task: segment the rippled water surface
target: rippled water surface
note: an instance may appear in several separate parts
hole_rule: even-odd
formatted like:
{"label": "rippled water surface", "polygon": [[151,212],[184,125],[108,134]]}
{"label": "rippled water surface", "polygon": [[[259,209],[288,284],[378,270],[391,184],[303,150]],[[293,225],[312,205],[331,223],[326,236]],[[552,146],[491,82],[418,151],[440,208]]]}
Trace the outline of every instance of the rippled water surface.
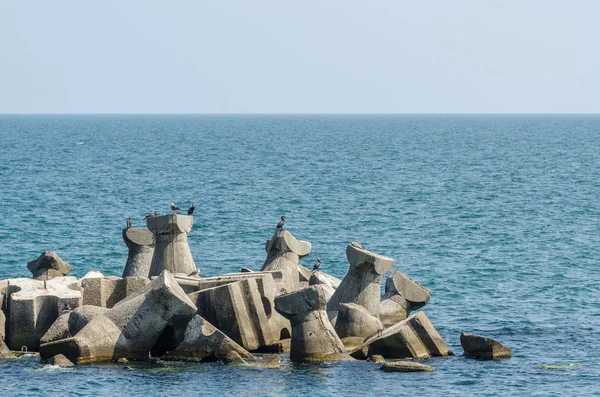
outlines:
{"label": "rippled water surface", "polygon": [[[244,369],[216,364],[132,365],[132,371],[116,365],[61,369],[40,364],[32,357],[0,362],[1,395],[110,395],[143,394],[149,396],[223,394],[252,395],[490,395],[600,395],[600,371],[596,353],[600,329],[600,209],[600,116],[0,116],[0,279],[29,274],[25,264],[45,250],[54,250],[74,267],[72,274],[80,277],[93,268],[110,275],[121,275],[128,252],[120,234],[128,216],[140,227],[145,214],[156,210],[167,213],[170,200],[184,208],[196,201],[195,226],[188,238],[196,263],[205,277],[238,270],[243,266],[258,270],[265,258],[264,245],[281,215],[288,215],[286,227],[298,238],[311,241],[314,251],[302,261],[309,267],[318,255],[323,261],[322,269],[342,278],[346,273],[345,245],[356,240],[371,250],[397,259],[396,267],[431,290],[432,301],[423,309],[458,356],[428,361],[436,372],[411,374],[380,372],[377,365],[361,362],[316,366],[294,365],[284,358],[281,369]],[[484,334],[513,347],[513,359],[496,362],[463,359],[458,336],[463,331]],[[566,370],[539,369],[546,364],[560,365],[577,364]]]}

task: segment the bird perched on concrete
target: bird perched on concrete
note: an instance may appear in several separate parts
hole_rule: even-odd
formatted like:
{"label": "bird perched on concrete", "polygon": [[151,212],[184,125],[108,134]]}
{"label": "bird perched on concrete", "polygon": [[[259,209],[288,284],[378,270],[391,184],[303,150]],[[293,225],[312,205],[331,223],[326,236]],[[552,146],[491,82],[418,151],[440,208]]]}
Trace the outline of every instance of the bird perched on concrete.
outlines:
{"label": "bird perched on concrete", "polygon": [[285,224],[285,220],[286,216],[281,216],[281,221],[277,224],[276,229],[276,231],[282,229]]}
{"label": "bird perched on concrete", "polygon": [[319,268],[321,264],[321,261],[319,257],[318,257],[316,261],[316,262],[313,267],[313,271],[317,271]]}
{"label": "bird perched on concrete", "polygon": [[175,211],[179,211],[180,209],[179,207],[172,202],[170,204],[171,210],[175,212]]}
{"label": "bird perched on concrete", "polygon": [[191,206],[188,210],[187,213],[188,215],[192,215],[195,209],[195,202],[192,202]]}
{"label": "bird perched on concrete", "polygon": [[132,220],[131,218],[127,218],[126,221],[126,226],[127,228],[131,228],[132,226]]}
{"label": "bird perched on concrete", "polygon": [[153,214],[149,214],[144,217],[144,220],[146,220],[146,219],[155,217],[159,215],[159,211],[155,211]]}

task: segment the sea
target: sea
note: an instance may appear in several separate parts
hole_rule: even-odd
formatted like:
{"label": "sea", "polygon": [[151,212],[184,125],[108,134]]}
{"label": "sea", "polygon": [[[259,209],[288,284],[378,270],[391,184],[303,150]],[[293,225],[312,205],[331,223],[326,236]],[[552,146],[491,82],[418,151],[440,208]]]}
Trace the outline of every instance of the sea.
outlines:
{"label": "sea", "polygon": [[[282,214],[287,217],[285,228],[299,239],[312,242],[312,252],[300,262],[310,268],[319,256],[322,270],[343,279],[347,271],[346,245],[355,240],[373,252],[394,258],[398,269],[431,291],[431,300],[423,309],[456,356],[423,361],[436,369],[429,373],[383,373],[377,364],[358,361],[317,365],[293,364],[283,355],[281,369],[258,369],[215,364],[145,363],[86,365],[65,369],[43,364],[33,355],[0,362],[0,396],[174,396],[179,395],[310,396],[600,396],[600,361],[596,353],[600,332],[600,115],[1,115],[0,120],[0,279],[31,276],[26,263],[50,249],[74,267],[70,275],[81,277],[94,268],[107,275],[121,276],[128,253],[121,234],[129,217],[135,227],[144,227],[144,215],[157,211],[169,214],[171,201],[185,210],[195,201],[194,225],[188,243],[202,276],[213,276],[248,268],[259,271],[266,257],[265,246]],[[511,360],[481,361],[465,358],[458,338],[463,331],[496,339],[514,349]]]}

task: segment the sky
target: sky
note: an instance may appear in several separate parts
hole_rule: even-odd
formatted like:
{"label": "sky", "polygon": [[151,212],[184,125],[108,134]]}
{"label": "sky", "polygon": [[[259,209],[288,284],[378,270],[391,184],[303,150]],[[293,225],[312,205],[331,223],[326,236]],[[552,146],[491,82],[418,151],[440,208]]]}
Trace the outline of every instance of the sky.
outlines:
{"label": "sky", "polygon": [[487,0],[391,1],[317,0],[290,1],[272,0],[162,1],[0,0],[0,113],[600,113],[600,0]]}

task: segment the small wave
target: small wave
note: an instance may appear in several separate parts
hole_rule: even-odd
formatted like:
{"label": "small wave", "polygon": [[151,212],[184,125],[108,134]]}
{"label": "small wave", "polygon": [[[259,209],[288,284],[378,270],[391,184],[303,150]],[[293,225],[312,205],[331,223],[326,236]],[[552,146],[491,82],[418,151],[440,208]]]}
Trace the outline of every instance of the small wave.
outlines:
{"label": "small wave", "polygon": [[71,371],[72,369],[73,368],[60,367],[62,366],[47,364],[49,365],[44,365],[44,366],[35,370],[37,372],[60,372]]}

